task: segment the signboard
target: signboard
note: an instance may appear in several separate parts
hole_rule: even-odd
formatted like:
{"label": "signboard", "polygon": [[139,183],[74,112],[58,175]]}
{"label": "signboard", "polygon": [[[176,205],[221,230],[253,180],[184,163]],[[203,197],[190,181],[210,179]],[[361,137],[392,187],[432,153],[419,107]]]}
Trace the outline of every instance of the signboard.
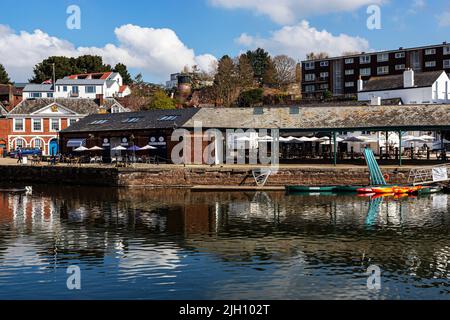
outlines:
{"label": "signboard", "polygon": [[126,138],[122,138],[121,143],[122,146],[128,146],[129,144],[128,143],[128,139]]}
{"label": "signboard", "polygon": [[433,181],[436,182],[446,181],[449,179],[448,176],[448,171],[446,167],[441,167],[439,168],[433,168],[432,171],[433,177]]}
{"label": "signboard", "polygon": [[161,137],[151,137],[150,140],[149,145],[152,146],[166,146],[167,144],[164,137],[160,136]]}
{"label": "signboard", "polygon": [[106,137],[103,141],[103,145],[101,146],[105,147],[109,147],[110,145],[109,141]]}

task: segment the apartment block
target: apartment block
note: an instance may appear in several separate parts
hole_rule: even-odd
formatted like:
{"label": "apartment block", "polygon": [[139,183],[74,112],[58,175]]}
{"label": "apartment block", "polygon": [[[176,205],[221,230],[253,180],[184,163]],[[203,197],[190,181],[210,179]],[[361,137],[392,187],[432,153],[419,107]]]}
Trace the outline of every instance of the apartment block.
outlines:
{"label": "apartment block", "polygon": [[445,42],[441,44],[411,48],[400,48],[396,50],[363,53],[352,55],[305,61],[302,62],[303,73],[302,78],[302,90],[304,97],[317,97],[322,95],[325,91],[329,91],[335,96],[356,96],[358,89],[358,81],[361,77],[365,85],[371,77],[380,77],[392,75],[401,75],[406,70],[410,68],[417,73],[423,72],[438,71],[443,70],[450,75],[450,45]]}

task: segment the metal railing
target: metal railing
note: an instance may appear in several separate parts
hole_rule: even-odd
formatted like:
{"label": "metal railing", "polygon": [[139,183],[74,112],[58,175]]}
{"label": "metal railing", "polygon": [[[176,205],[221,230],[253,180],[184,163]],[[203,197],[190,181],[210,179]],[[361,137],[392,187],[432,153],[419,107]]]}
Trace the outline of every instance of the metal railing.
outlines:
{"label": "metal railing", "polygon": [[422,185],[431,184],[439,182],[445,182],[450,180],[447,175],[447,179],[437,180],[435,178],[435,172],[438,171],[449,173],[450,171],[450,164],[442,164],[438,165],[424,168],[412,169],[410,170],[408,178],[408,183],[415,185]]}

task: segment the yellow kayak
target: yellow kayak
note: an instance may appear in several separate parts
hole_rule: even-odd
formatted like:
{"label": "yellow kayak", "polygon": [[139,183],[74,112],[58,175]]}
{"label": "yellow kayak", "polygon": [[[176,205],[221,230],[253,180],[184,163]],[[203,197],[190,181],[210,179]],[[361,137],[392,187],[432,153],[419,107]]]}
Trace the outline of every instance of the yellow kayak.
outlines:
{"label": "yellow kayak", "polygon": [[395,194],[394,189],[398,187],[375,187],[371,189],[373,190],[372,191],[377,194]]}

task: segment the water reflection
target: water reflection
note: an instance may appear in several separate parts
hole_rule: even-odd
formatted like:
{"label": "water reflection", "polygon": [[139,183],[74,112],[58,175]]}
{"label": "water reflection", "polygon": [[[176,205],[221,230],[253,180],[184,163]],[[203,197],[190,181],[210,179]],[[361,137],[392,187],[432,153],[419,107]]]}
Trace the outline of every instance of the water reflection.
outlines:
{"label": "water reflection", "polygon": [[[383,298],[445,298],[448,291],[450,244],[449,233],[450,219],[447,195],[439,194],[421,198],[363,198],[349,196],[287,196],[282,193],[192,193],[186,190],[131,190],[35,187],[33,196],[0,193],[0,298],[61,298],[230,299]],[[83,278],[83,291],[70,293],[65,287],[65,268],[73,263],[81,266]],[[383,271],[383,286],[380,292],[367,291],[365,271],[370,264],[378,264]]]}

